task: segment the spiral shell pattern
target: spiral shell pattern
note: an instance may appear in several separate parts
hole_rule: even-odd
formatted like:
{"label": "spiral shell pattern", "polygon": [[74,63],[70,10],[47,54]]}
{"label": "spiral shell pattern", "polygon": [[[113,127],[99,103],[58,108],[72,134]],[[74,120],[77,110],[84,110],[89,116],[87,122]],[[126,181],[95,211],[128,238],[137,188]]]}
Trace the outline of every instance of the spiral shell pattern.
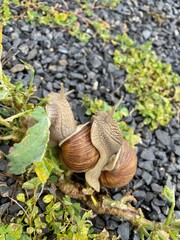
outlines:
{"label": "spiral shell pattern", "polygon": [[99,154],[98,150],[94,147],[91,141],[90,134],[91,127],[91,123],[90,123],[83,125],[82,128],[73,134],[68,138],[65,139],[60,145],[60,158],[62,162],[63,162],[65,166],[74,172],[85,172],[95,166],[99,158]]}
{"label": "spiral shell pattern", "polygon": [[130,145],[126,140],[124,140],[121,147],[118,152],[116,156],[116,158],[118,158],[115,166],[113,170],[109,171],[106,170],[101,172],[100,179],[99,179],[102,186],[109,188],[113,188],[120,187],[127,185],[131,180],[135,174],[137,167],[137,159],[136,154],[132,147]]}

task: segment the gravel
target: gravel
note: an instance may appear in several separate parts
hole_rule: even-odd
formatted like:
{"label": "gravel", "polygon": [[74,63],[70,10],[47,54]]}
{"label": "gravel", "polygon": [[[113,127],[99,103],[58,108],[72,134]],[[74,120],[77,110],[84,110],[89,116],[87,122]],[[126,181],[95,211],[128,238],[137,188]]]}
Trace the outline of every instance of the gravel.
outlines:
{"label": "gravel", "polygon": [[[126,77],[125,71],[116,67],[113,62],[113,54],[115,47],[109,43],[104,44],[98,36],[86,43],[81,43],[60,28],[56,28],[36,25],[31,25],[22,20],[16,20],[10,25],[4,27],[3,40],[4,57],[7,53],[10,60],[3,66],[6,73],[12,77],[14,82],[21,80],[26,87],[29,82],[29,76],[20,60],[26,61],[35,68],[35,83],[38,90],[36,96],[45,97],[51,91],[59,91],[61,82],[63,82],[66,90],[71,89],[76,89],[69,97],[69,99],[77,120],[83,123],[87,121],[88,117],[84,115],[85,110],[80,104],[83,94],[90,94],[92,98],[98,97],[113,105],[123,96],[123,103],[130,111],[134,107],[135,101],[135,96],[128,94],[122,86]],[[143,208],[145,216],[149,219],[159,221],[163,221],[167,215],[168,210],[166,201],[161,194],[163,186],[170,183],[176,187],[176,207],[175,209],[178,215],[180,211],[180,129],[178,118],[174,117],[167,127],[159,127],[154,133],[142,124],[142,117],[135,111],[132,116],[126,119],[128,124],[134,127],[136,132],[140,134],[143,142],[137,146],[138,164],[138,168],[135,176],[132,182],[122,189],[118,189],[110,191],[113,199],[119,199],[128,189],[132,189],[132,193],[137,199],[135,206]],[[151,0],[147,1],[122,0],[114,11],[109,11],[106,9],[97,9],[97,14],[113,26],[113,30],[112,35],[125,32],[138,44],[143,44],[148,40],[152,41],[153,49],[164,63],[171,63],[173,70],[180,75],[180,1],[173,0],[159,1]],[[131,239],[136,240],[140,239],[138,235],[132,231],[132,226],[127,222],[121,223],[119,220],[103,216],[98,216],[92,221],[95,227],[95,231],[101,231],[106,227],[110,232],[120,236],[122,240],[126,240]],[[2,176],[7,169],[7,163],[5,159],[0,162],[0,182],[0,217],[6,210],[11,215],[17,213],[18,209],[16,204],[10,205],[6,194],[11,195],[15,185],[15,180],[9,177]],[[93,36],[93,30],[88,30]],[[53,1],[48,1],[51,5]],[[73,8],[72,4],[68,5]],[[11,48],[11,52],[7,52]]]}

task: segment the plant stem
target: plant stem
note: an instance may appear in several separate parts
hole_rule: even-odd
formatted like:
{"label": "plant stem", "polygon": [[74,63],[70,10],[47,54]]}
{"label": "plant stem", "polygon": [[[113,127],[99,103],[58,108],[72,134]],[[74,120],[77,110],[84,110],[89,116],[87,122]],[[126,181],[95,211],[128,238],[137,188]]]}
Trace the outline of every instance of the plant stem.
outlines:
{"label": "plant stem", "polygon": [[23,112],[21,112],[8,118],[4,119],[1,117],[0,118],[0,123],[5,126],[9,128],[13,128],[12,127],[8,122],[13,122],[14,119],[21,117],[26,114],[30,113],[32,110],[27,110]]}
{"label": "plant stem", "polygon": [[13,135],[4,136],[0,136],[0,140],[4,140],[3,141],[7,140],[11,140],[15,142],[18,142],[20,139],[16,136],[12,134]]}

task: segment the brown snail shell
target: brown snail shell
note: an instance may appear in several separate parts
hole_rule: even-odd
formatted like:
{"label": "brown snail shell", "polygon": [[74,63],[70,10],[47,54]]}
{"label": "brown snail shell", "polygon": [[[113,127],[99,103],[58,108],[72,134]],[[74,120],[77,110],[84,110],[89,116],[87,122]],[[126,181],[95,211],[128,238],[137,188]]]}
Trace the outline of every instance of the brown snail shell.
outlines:
{"label": "brown snail shell", "polygon": [[135,174],[137,167],[137,158],[135,152],[128,142],[125,140],[124,140],[121,147],[115,157],[116,158],[115,161],[116,162],[114,167],[113,170],[109,171],[106,170],[101,172],[100,179],[99,179],[102,186],[109,188],[113,188],[120,187],[127,185],[131,180]]}
{"label": "brown snail shell", "polygon": [[60,158],[66,167],[73,171],[74,172],[85,172],[90,169],[94,167],[98,161],[99,157],[99,153],[98,151],[93,145],[91,141],[90,134],[91,127],[91,123],[87,123],[78,127],[76,132],[71,135],[63,141],[60,144]]}

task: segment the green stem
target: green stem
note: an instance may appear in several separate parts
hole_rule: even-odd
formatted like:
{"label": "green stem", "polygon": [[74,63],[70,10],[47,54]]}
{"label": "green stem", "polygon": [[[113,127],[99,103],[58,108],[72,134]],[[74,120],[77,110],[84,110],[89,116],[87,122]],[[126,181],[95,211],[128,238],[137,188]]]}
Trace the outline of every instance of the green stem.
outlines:
{"label": "green stem", "polygon": [[[2,119],[6,122],[13,122],[14,119],[21,117],[26,114],[28,114],[32,111],[31,110],[27,110],[23,112],[21,112],[8,118],[4,119]],[[1,118],[0,120],[1,122]]]}
{"label": "green stem", "polygon": [[6,141],[7,140],[11,140],[15,142],[18,142],[20,140],[17,136],[13,135],[9,135],[7,136],[0,136],[0,140]]}
{"label": "green stem", "polygon": [[169,226],[172,220],[173,214],[174,212],[175,202],[172,202],[172,204],[169,210],[168,215],[165,221],[165,226]]}
{"label": "green stem", "polygon": [[8,120],[3,119],[0,115],[0,124],[6,127],[11,129],[12,127],[12,125],[11,124],[6,121]]}

